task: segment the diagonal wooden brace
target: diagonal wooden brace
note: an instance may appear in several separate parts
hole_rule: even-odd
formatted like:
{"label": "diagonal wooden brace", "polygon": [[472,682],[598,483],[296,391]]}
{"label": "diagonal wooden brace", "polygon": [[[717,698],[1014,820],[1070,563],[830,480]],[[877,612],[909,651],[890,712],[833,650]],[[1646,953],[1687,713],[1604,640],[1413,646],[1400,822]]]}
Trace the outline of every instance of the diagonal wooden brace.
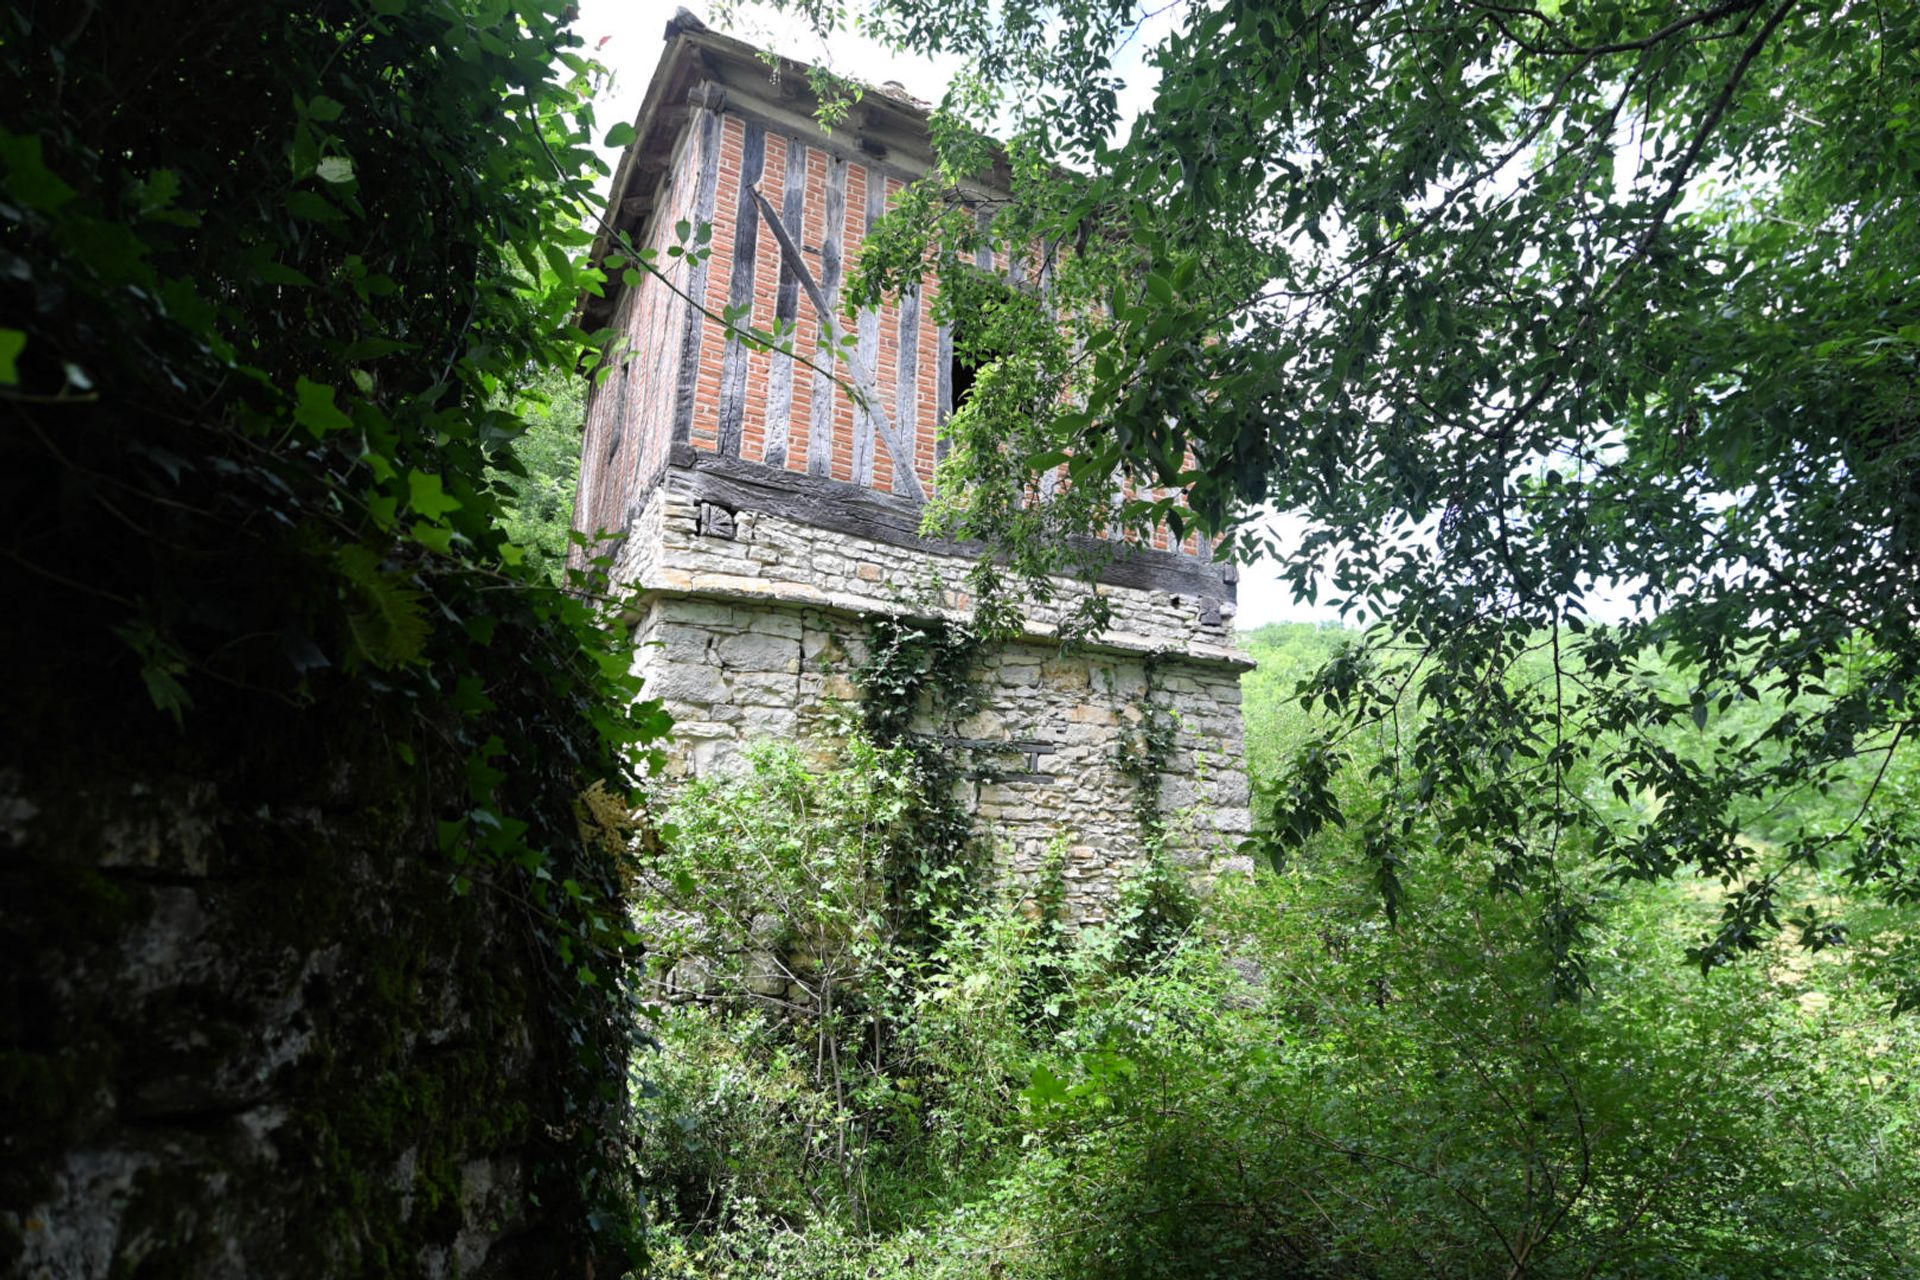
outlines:
{"label": "diagonal wooden brace", "polygon": [[[894,473],[896,485],[904,481],[908,489],[907,497],[924,502],[925,496],[913,464],[914,455],[899,435],[878,391],[873,370],[863,368],[856,360],[849,363],[854,391],[862,400],[895,464]],[[817,311],[823,325],[832,328],[833,310],[777,212],[755,185],[748,189],[781,249],[784,257]]]}

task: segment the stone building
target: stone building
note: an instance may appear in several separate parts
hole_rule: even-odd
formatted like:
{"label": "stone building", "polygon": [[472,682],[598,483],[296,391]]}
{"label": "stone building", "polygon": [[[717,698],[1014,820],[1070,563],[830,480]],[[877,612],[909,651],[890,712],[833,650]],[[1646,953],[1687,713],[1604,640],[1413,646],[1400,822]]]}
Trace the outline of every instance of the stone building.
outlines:
{"label": "stone building", "polygon": [[[921,536],[921,506],[932,488],[957,381],[950,334],[929,318],[934,288],[856,317],[857,351],[839,370],[864,391],[858,402],[831,378],[786,355],[750,352],[687,301],[717,315],[750,308],[753,326],[797,325],[797,353],[821,363],[819,302],[836,308],[838,287],[887,202],[931,165],[925,108],[903,95],[869,91],[830,135],[817,125],[805,70],[676,20],[612,188],[615,225],[659,256],[673,287],[651,276],[616,277],[588,307],[588,326],[613,325],[625,339],[589,401],[575,528],[613,535],[614,582],[636,589],[636,665],[675,716],[673,769],[680,776],[709,773],[757,738],[803,739],[825,733],[824,707],[857,696],[849,678],[876,613],[965,614],[970,602],[956,587],[980,548]],[[1149,720],[1173,726],[1172,748],[1153,777],[1180,861],[1213,868],[1244,838],[1248,823],[1238,679],[1245,666],[1232,637],[1234,578],[1195,537],[1182,544],[1162,532],[1153,547],[1127,545],[1093,586],[1062,583],[1061,601],[1095,588],[1111,596],[1115,623],[1097,644],[1064,655],[1051,640],[1062,606],[1031,611],[1023,637],[983,652],[979,674],[987,706],[955,732],[986,775],[974,785],[974,811],[1008,875],[1031,876],[1056,837],[1067,842],[1068,906],[1080,918],[1099,918],[1111,890],[1142,857],[1135,776],[1120,768],[1121,752]],[[710,224],[712,253],[696,263],[668,254],[687,229]],[[1034,266],[1003,257],[989,264],[1013,287],[1039,287]]]}

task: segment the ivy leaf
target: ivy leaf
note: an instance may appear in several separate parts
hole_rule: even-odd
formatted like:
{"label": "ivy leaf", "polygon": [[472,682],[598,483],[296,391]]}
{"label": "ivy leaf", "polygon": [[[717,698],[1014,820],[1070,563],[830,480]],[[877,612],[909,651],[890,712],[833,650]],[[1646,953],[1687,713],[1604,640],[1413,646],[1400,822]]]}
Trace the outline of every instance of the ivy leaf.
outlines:
{"label": "ivy leaf", "polygon": [[192,699],[179,680],[188,670],[184,657],[175,645],[157,632],[150,622],[141,621],[115,629],[115,633],[131,647],[141,660],[141,675],[156,709],[171,715],[177,726],[183,724],[183,712],[192,706]]}
{"label": "ivy leaf", "polygon": [[296,382],[297,403],[294,414],[294,422],[306,427],[317,438],[322,438],[331,432],[352,427],[351,419],[335,405],[335,389],[328,385],[314,382],[302,375]]}
{"label": "ivy leaf", "polygon": [[1029,1087],[1023,1093],[1031,1105],[1042,1109],[1065,1101],[1068,1096],[1067,1086],[1044,1064],[1037,1064],[1032,1070]]}
{"label": "ivy leaf", "polygon": [[397,574],[382,569],[379,555],[366,545],[354,544],[339,549],[335,556],[336,565],[345,583],[349,600],[348,624],[356,655],[375,666],[388,670],[416,661],[424,651],[431,630],[424,610],[425,596]]}
{"label": "ivy leaf", "polygon": [[439,554],[445,555],[451,554],[452,548],[453,531],[445,526],[416,521],[410,532],[414,541]]}
{"label": "ivy leaf", "polygon": [[447,513],[461,508],[462,504],[444,491],[443,480],[439,474],[414,470],[408,473],[410,508],[425,519],[436,522],[441,522]]}
{"label": "ivy leaf", "polygon": [[0,328],[0,385],[17,385],[19,380],[17,361],[26,344],[26,335],[22,330]]}

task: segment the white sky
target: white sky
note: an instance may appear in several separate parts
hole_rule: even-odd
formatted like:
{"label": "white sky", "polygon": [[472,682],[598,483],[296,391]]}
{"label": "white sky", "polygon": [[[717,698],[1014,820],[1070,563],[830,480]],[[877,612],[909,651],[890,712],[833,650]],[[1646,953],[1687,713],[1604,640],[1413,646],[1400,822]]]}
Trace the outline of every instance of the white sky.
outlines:
{"label": "white sky", "polygon": [[[836,33],[827,45],[793,14],[774,13],[757,5],[741,4],[733,27],[723,28],[701,7],[692,10],[716,29],[806,62],[827,65],[838,73],[871,83],[896,80],[917,97],[937,102],[960,63],[956,58],[926,59],[898,54],[854,33]],[[601,136],[616,123],[634,121],[661,53],[666,25],[681,5],[672,0],[581,0],[574,30],[587,42],[585,52],[608,67],[613,75],[596,98],[596,118]],[[1243,630],[1276,621],[1317,621],[1335,618],[1332,610],[1295,603],[1268,561],[1241,566],[1238,624]],[[1121,98],[1123,125],[1147,101],[1153,89],[1153,71],[1142,64],[1141,56],[1172,23],[1172,6],[1164,17],[1149,24],[1115,63],[1116,71],[1128,81]],[[610,171],[617,165],[618,150],[602,152]]]}

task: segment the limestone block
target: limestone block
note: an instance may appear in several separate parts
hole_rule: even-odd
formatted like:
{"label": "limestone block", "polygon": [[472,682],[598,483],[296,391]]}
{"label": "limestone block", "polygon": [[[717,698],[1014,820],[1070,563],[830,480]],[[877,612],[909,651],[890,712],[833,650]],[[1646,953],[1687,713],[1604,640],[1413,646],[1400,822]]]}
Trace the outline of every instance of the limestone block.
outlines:
{"label": "limestone block", "polygon": [[797,673],[800,668],[800,648],[798,637],[764,632],[756,629],[728,637],[718,642],[716,651],[721,663],[728,669],[736,671]]}
{"label": "limestone block", "polygon": [[839,674],[833,674],[822,679],[816,686],[820,697],[853,702],[859,698],[859,690],[849,677]]}
{"label": "limestone block", "polygon": [[674,703],[689,704],[723,703],[729,699],[729,688],[719,668],[699,663],[667,665],[655,670],[643,692],[647,696],[658,697]]}
{"label": "limestone block", "polygon": [[657,610],[658,616],[676,622],[730,628],[736,626],[739,620],[733,607],[724,603],[693,599],[676,599],[661,602]]}
{"label": "limestone block", "polygon": [[796,676],[777,673],[742,672],[733,676],[730,682],[731,697],[735,704],[744,707],[771,707],[792,709],[798,706],[798,681]]}
{"label": "limestone block", "polygon": [[713,633],[696,627],[669,625],[660,629],[659,637],[655,642],[660,648],[660,654],[665,664],[675,665],[688,664],[707,665],[713,661],[711,652]]}
{"label": "limestone block", "polygon": [[794,736],[800,715],[791,705],[749,705],[729,709],[738,720],[738,728],[743,738],[785,740]]}
{"label": "limestone block", "polygon": [[788,980],[787,973],[779,958],[769,951],[760,950],[750,954],[745,981],[748,989],[756,995],[776,997],[784,994]]}
{"label": "limestone block", "polygon": [[1077,692],[1091,688],[1089,673],[1085,663],[1071,659],[1051,659],[1042,664],[1041,679],[1043,685],[1052,689]]}
{"label": "limestone block", "polygon": [[801,616],[793,612],[768,610],[759,612],[753,619],[751,629],[760,634],[783,637],[797,641],[802,639],[805,629]]}

